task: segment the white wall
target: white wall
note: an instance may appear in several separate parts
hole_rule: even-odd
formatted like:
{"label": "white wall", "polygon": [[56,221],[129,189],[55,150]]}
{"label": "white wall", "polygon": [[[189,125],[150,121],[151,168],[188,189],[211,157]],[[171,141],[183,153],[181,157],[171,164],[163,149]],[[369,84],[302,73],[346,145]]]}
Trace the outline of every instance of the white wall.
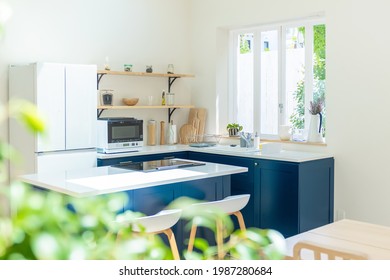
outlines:
{"label": "white wall", "polygon": [[211,111],[215,110],[216,104],[222,102],[225,106],[219,109],[218,119],[208,118],[208,129],[222,131],[228,120],[227,111],[226,58],[227,28],[297,19],[323,12],[326,16],[327,30],[327,146],[318,148],[311,146],[303,149],[331,153],[335,158],[335,209],[337,213],[345,212],[348,218],[390,225],[390,195],[389,164],[390,148],[389,144],[390,134],[389,108],[390,104],[389,80],[390,74],[390,58],[389,54],[390,38],[388,34],[390,2],[384,0],[362,1],[297,0],[293,1],[277,0],[272,1],[260,0],[193,0],[191,8],[192,18],[192,49],[193,69],[197,76],[192,87],[196,105],[206,107]]}
{"label": "white wall", "polygon": [[[176,73],[191,73],[190,61],[189,2],[180,0],[117,0],[113,1],[95,0],[70,0],[66,1],[40,0],[36,1],[24,0],[4,0],[12,7],[13,14],[6,27],[6,36],[0,42],[0,101],[5,102],[7,94],[8,65],[29,63],[37,61],[69,63],[98,64],[98,69],[102,69],[108,55],[112,70],[123,70],[123,64],[133,64],[133,71],[145,72],[145,65],[153,65],[154,72],[166,72],[168,63],[174,64]],[[161,89],[167,90],[167,78],[120,77],[111,76],[102,78],[100,89],[109,88],[114,89],[115,105],[121,105],[121,97],[140,97],[139,105],[147,105],[147,95],[155,96],[156,104],[161,101]],[[159,109],[157,110],[134,110],[104,112],[102,116],[121,115],[147,120],[152,118],[167,122],[167,110]],[[177,79],[172,88],[176,95],[177,104],[191,104],[191,84],[194,79]],[[181,109],[174,112],[173,119],[179,126],[187,120],[188,109]],[[0,134],[6,134],[4,126]]]}

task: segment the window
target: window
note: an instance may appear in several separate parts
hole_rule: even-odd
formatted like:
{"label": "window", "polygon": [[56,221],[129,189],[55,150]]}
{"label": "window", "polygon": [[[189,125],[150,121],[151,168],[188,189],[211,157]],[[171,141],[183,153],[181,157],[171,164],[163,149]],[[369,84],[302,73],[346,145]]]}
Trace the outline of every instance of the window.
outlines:
{"label": "window", "polygon": [[[325,25],[322,21],[305,21],[294,23],[232,31],[232,80],[231,99],[233,103],[229,110],[230,121],[240,123],[247,132],[259,132],[261,137],[270,139],[278,137],[278,130],[280,125],[290,125],[296,129],[308,129],[310,114],[308,110],[310,102],[319,98],[325,100],[325,52],[326,48]],[[323,122],[325,128],[325,113]]]}

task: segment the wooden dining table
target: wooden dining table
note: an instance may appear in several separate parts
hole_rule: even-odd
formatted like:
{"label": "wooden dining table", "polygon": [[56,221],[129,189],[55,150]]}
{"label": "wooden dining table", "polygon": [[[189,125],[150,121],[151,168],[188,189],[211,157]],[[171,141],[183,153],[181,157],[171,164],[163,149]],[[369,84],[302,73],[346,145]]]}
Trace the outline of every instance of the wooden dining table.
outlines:
{"label": "wooden dining table", "polygon": [[308,231],[288,238],[286,239],[287,245],[287,256],[293,257],[293,248],[296,243],[300,241],[309,241],[323,246],[345,251],[354,252],[362,254],[368,259],[377,260],[390,260],[390,227],[353,220],[348,219],[344,219]]}

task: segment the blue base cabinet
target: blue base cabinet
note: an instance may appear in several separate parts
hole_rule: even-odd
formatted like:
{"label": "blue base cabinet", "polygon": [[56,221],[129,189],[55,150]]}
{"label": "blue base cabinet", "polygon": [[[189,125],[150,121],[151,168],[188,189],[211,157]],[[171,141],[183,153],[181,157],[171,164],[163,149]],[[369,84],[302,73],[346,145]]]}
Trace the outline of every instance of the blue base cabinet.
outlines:
{"label": "blue base cabinet", "polygon": [[251,194],[250,203],[242,210],[247,227],[269,228],[277,230],[287,237],[333,222],[334,208],[334,158],[328,158],[298,163],[275,160],[257,159],[234,156],[228,156],[197,152],[189,152],[189,159],[248,167],[248,173],[231,175],[231,194]]}
{"label": "blue base cabinet", "polygon": [[298,206],[299,202],[298,195],[298,165],[294,164],[275,161],[255,161],[255,184],[259,190],[259,196],[256,200],[255,212],[257,221],[261,228],[270,228],[278,230],[286,237],[299,233],[299,219]]}
{"label": "blue base cabinet", "polygon": [[287,237],[333,222],[334,210],[334,161],[332,157],[326,159],[316,160],[300,163],[296,163],[268,160],[262,160],[256,161],[255,182],[256,186],[260,187],[260,196],[258,208],[259,214],[259,223],[262,228],[272,228],[277,230]]}

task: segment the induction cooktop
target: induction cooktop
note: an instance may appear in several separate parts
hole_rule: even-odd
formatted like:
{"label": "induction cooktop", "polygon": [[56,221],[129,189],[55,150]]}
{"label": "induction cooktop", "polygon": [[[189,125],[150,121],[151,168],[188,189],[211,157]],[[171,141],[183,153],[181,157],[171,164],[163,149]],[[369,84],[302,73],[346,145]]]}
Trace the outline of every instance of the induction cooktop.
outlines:
{"label": "induction cooktop", "polygon": [[171,169],[189,167],[196,166],[205,165],[205,163],[194,161],[185,160],[177,159],[167,159],[163,160],[146,161],[140,162],[129,162],[121,163],[116,165],[112,165],[112,167],[120,168],[125,169],[136,171],[139,171],[148,172],[166,170]]}

